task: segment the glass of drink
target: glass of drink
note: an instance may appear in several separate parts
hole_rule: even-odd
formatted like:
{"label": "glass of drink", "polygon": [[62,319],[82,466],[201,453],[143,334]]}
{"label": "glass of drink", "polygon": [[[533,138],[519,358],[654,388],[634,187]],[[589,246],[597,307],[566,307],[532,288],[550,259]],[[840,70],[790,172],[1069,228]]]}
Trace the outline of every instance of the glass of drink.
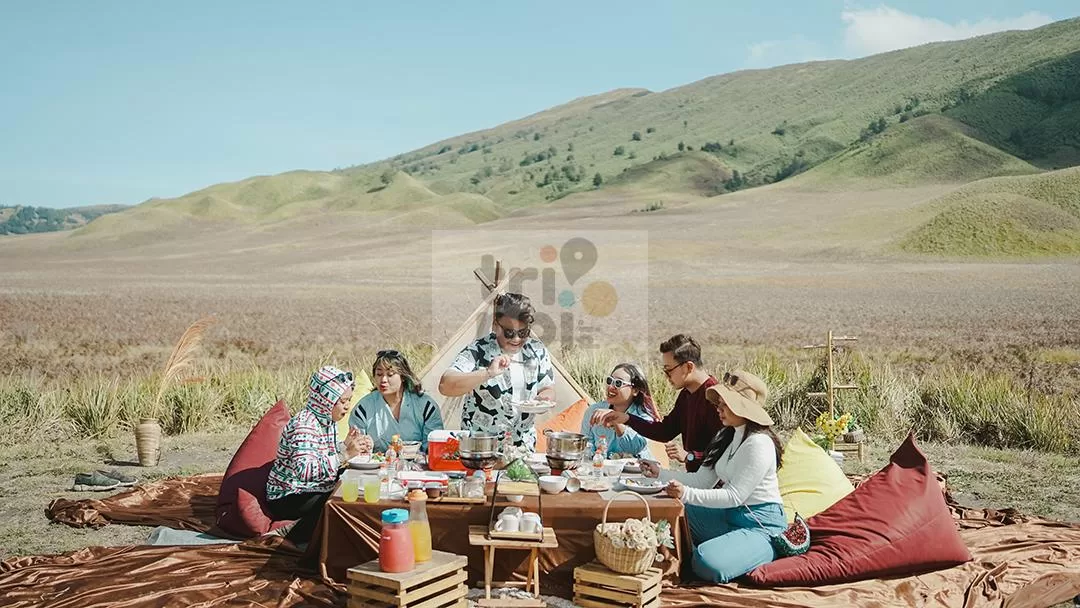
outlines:
{"label": "glass of drink", "polygon": [[381,494],[381,480],[379,476],[363,476],[363,485],[364,499],[366,503],[375,503],[379,502]]}
{"label": "glass of drink", "polygon": [[342,480],[342,497],[345,502],[349,503],[356,502],[359,496],[359,480],[354,477],[344,477]]}

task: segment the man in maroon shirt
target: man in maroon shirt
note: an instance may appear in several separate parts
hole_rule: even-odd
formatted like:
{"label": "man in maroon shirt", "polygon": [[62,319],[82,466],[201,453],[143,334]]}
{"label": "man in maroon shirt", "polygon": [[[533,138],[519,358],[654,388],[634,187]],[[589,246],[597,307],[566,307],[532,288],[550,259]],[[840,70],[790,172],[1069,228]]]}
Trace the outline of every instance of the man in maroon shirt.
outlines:
{"label": "man in maroon shirt", "polygon": [[[700,345],[688,335],[678,334],[660,344],[663,370],[668,380],[679,392],[673,408],[662,421],[649,422],[634,416],[610,410],[599,410],[594,413],[591,423],[612,426],[624,423],[643,436],[656,441],[667,443],[666,448],[669,458],[685,463],[686,470],[692,472],[699,468],[706,448],[722,427],[721,421],[716,409],[705,397],[706,389],[717,383],[717,379],[707,373],[702,365]],[[671,441],[681,434],[682,446]]]}

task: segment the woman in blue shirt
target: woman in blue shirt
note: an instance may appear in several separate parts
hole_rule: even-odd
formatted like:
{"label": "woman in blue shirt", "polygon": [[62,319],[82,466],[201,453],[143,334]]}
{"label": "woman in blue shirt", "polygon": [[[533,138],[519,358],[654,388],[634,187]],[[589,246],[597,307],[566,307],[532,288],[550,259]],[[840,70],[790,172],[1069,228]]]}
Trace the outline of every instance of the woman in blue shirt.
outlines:
{"label": "woman in blue shirt", "polygon": [[431,431],[444,429],[441,410],[431,397],[423,392],[421,384],[403,355],[395,350],[382,350],[377,353],[372,369],[372,378],[376,388],[359,401],[350,415],[349,425],[371,439],[372,446],[375,451],[386,452],[393,436],[398,435],[403,442],[416,441],[421,442],[421,449],[426,452],[428,435]]}
{"label": "woman in blue shirt", "polygon": [[623,454],[641,458],[651,458],[646,439],[628,426],[619,424],[613,428],[590,423],[594,412],[601,409],[624,412],[653,422],[660,419],[655,407],[645,376],[639,367],[631,363],[621,363],[615,367],[606,379],[606,400],[592,404],[583,416],[581,432],[593,446],[597,446],[601,437],[605,438],[607,445],[607,452],[604,456],[609,458],[617,454]]}

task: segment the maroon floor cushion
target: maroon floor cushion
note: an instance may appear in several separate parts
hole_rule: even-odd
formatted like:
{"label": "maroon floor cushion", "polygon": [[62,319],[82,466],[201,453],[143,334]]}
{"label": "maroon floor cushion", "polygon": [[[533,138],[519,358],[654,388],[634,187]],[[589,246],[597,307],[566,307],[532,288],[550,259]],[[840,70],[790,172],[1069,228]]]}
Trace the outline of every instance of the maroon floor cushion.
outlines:
{"label": "maroon floor cushion", "polygon": [[279,401],[258,421],[236,452],[223,477],[217,503],[217,525],[223,531],[241,538],[248,538],[260,535],[287,523],[283,521],[274,522],[266,506],[266,484],[270,469],[274,461],[282,431],[290,419],[291,415],[283,400]]}
{"label": "maroon floor cushion", "polygon": [[970,552],[962,541],[935,476],[925,456],[910,435],[891,457],[889,464],[831,507],[808,520],[812,538],[810,550],[804,555],[779,559],[754,570],[748,576],[756,584],[767,586],[805,586],[841,583],[897,575],[908,575],[952,567],[971,560]]}

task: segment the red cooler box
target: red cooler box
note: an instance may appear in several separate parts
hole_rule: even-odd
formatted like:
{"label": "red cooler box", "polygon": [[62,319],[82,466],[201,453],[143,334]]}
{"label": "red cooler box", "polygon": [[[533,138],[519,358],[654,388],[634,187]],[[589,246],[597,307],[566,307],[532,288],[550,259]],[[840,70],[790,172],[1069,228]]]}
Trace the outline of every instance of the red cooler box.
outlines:
{"label": "red cooler box", "polygon": [[461,435],[467,435],[468,431],[459,431],[437,430],[430,433],[428,439],[428,469],[435,471],[466,471],[465,467],[460,462],[458,451],[459,443],[457,437]]}

